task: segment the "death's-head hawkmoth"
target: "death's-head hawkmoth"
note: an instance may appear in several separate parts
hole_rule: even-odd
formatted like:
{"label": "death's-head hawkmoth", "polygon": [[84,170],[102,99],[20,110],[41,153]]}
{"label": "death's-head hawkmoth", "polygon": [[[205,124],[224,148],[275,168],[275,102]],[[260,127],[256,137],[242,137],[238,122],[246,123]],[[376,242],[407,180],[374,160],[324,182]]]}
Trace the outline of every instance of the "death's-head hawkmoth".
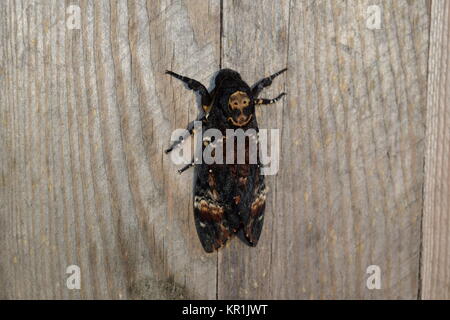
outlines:
{"label": "death's-head hawkmoth", "polygon": [[[209,92],[204,85],[197,81],[177,74],[171,71],[166,71],[166,73],[184,82],[188,88],[199,94],[201,98],[202,112],[197,119],[202,124],[202,132],[206,132],[210,129],[214,129],[222,134],[224,138],[220,142],[205,135],[201,136],[202,140],[200,154],[214,143],[213,153],[220,149],[225,160],[228,143],[233,143],[233,162],[226,161],[210,163],[203,162],[199,163],[197,158],[178,172],[181,173],[194,165],[194,211],[196,228],[201,242],[206,252],[212,252],[221,247],[235,235],[250,246],[256,246],[260,236],[263,224],[267,189],[261,172],[262,166],[258,155],[252,163],[249,154],[251,150],[250,145],[253,138],[259,148],[257,140],[258,125],[255,113],[255,106],[275,103],[286,93],[282,93],[273,99],[263,99],[258,97],[262,89],[271,85],[273,79],[287,70],[286,68],[268,77],[259,80],[251,87],[243,80],[238,72],[230,69],[221,69],[216,76],[214,89]],[[231,129],[241,129],[245,131],[254,132],[243,136],[248,140],[244,144],[244,161],[236,161],[239,154],[234,141],[227,141],[227,132]],[[181,135],[165,152],[170,152],[187,137]],[[194,121],[188,125],[186,135],[194,133]]]}

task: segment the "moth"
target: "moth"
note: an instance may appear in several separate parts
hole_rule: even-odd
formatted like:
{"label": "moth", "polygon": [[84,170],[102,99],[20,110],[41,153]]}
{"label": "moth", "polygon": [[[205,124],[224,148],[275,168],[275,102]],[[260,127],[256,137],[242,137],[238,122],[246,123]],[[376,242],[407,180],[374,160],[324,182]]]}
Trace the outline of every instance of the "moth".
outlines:
{"label": "moth", "polygon": [[[194,214],[196,229],[201,243],[205,251],[209,253],[222,247],[235,235],[249,246],[256,246],[260,237],[264,219],[267,191],[264,180],[264,175],[261,174],[262,165],[259,157],[252,163],[249,158],[250,142],[246,142],[245,147],[244,162],[235,161],[231,165],[227,162],[210,164],[204,163],[198,164],[193,158],[191,163],[177,171],[181,173],[194,166]],[[202,130],[217,129],[226,137],[227,129],[237,129],[259,131],[255,111],[255,106],[272,104],[281,99],[286,93],[281,93],[274,99],[258,98],[261,91],[272,84],[273,80],[288,69],[284,68],[268,77],[259,80],[251,87],[243,80],[238,72],[230,69],[220,69],[215,78],[215,88],[209,92],[203,84],[195,80],[167,70],[167,74],[185,83],[189,89],[200,95],[202,109],[197,119],[202,125]],[[194,121],[187,126],[187,134],[174,141],[165,152],[170,152],[194,132]],[[216,143],[207,137],[203,137],[202,152],[212,143]],[[226,153],[222,140],[221,150]],[[248,139],[256,139],[249,134]],[[232,146],[232,150],[237,151],[236,146]],[[239,155],[234,152],[235,160]]]}

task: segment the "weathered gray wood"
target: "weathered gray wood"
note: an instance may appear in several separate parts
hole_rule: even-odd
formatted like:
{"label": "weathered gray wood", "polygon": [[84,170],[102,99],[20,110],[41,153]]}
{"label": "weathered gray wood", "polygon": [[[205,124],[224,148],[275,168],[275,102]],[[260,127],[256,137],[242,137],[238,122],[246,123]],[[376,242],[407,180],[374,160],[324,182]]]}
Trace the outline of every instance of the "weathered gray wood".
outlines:
{"label": "weathered gray wood", "polygon": [[[233,1],[224,4],[223,65],[240,69],[250,82],[283,67],[287,60],[289,71],[264,94],[272,97],[285,88],[288,93],[287,103],[264,108],[260,115],[261,127],[282,129],[282,151],[279,175],[268,180],[271,189],[263,234],[257,251],[236,242],[230,248],[219,253],[219,298],[416,298],[418,290],[421,210],[422,206],[425,95],[427,71],[428,23],[426,1],[268,1],[251,8],[248,2]],[[382,30],[367,30],[365,18],[367,7],[374,3],[382,7]],[[382,273],[382,290],[369,291],[366,287],[366,268],[371,264],[379,265]]]}
{"label": "weathered gray wood", "polygon": [[424,192],[425,196],[423,229],[422,287],[421,298],[426,299],[450,299],[450,281],[449,270],[450,266],[449,235],[450,163],[450,150],[449,146],[450,138],[450,86],[449,82],[450,70],[450,3],[446,1],[433,1],[431,21],[429,69],[427,116],[427,143],[425,172],[426,176]]}
{"label": "weathered gray wood", "polygon": [[[238,70],[246,81],[251,85],[260,79],[282,69],[287,66],[289,14],[289,1],[261,1],[256,5],[250,1],[224,1],[223,10],[222,62],[223,66]],[[273,271],[277,262],[272,259],[273,254],[277,254],[272,247],[278,233],[275,229],[278,225],[275,217],[282,213],[277,211],[277,194],[276,177],[268,176],[265,181],[270,190],[266,211],[263,232],[256,251],[236,239],[230,245],[227,249],[219,252],[218,289],[218,297],[222,299],[248,299],[277,298],[278,294],[272,291]],[[284,98],[276,104],[257,108],[258,125],[262,128],[283,128],[283,110],[286,106]],[[285,73],[276,79],[270,88],[263,91],[259,97],[275,98],[279,93],[287,90]],[[285,269],[293,267],[290,263],[285,263]],[[283,151],[287,146],[282,146]]]}
{"label": "weathered gray wood", "polygon": [[[425,117],[429,27],[428,0],[350,1],[222,1],[168,1],[162,0],[108,1],[1,0],[0,6],[0,298],[208,298],[417,298],[419,293],[420,225],[423,206]],[[204,254],[195,231],[192,209],[192,171],[180,176],[163,149],[168,145],[171,132],[195,119],[197,98],[178,81],[163,74],[167,68],[207,83],[221,66],[235,68],[250,83],[286,66],[290,69],[260,95],[270,98],[285,90],[289,95],[276,105],[258,108],[260,127],[281,129],[281,158],[279,175],[267,178],[270,189],[264,230],[258,248],[249,248],[235,240],[218,254]],[[366,29],[366,7],[377,3],[383,10],[381,30]],[[366,288],[366,267],[373,264],[381,266],[382,289],[371,291]],[[73,263],[81,267],[81,291],[67,290],[65,268]],[[81,30],[70,30],[65,26],[66,7],[73,4],[81,6]],[[431,259],[435,253],[444,260],[446,230],[443,224],[436,239],[443,249],[424,244]],[[436,284],[425,287],[432,297],[440,292]],[[423,273],[433,269],[424,267],[435,262],[424,256]],[[437,274],[445,276],[444,261]],[[439,150],[446,151],[444,141]]]}
{"label": "weathered gray wood", "polygon": [[[198,245],[192,218],[189,174],[179,177],[174,166],[162,151],[168,145],[171,130],[184,126],[196,115],[195,96],[180,84],[163,74],[167,67],[203,80],[207,79],[219,68],[220,6],[216,1],[43,1],[1,1],[2,98],[1,109],[2,162],[1,227],[2,239],[0,279],[2,296],[9,298],[163,298],[171,297],[214,298],[216,291],[216,257],[204,254]],[[82,21],[81,30],[68,30],[65,24],[65,7],[71,4],[80,4]],[[80,292],[66,289],[66,266],[76,264],[81,267],[82,283]]]}

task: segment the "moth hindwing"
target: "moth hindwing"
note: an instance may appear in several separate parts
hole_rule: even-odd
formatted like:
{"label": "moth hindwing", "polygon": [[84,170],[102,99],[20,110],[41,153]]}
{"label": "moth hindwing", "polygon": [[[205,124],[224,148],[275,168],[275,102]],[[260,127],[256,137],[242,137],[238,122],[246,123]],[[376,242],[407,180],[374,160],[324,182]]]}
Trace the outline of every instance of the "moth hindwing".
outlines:
{"label": "moth hindwing", "polygon": [[286,68],[258,81],[250,88],[237,71],[229,69],[222,69],[216,74],[214,90],[209,91],[198,81],[183,76],[167,70],[166,73],[184,82],[188,88],[200,95],[203,113],[197,118],[198,122],[189,124],[185,135],[173,142],[166,152],[171,152],[189,135],[193,135],[195,125],[200,123],[201,131],[195,130],[196,139],[200,139],[200,145],[190,164],[179,170],[180,173],[194,166],[194,215],[196,228],[201,244],[206,252],[212,252],[222,247],[235,235],[249,246],[257,246],[263,225],[267,191],[259,155],[258,126],[254,106],[271,104],[276,102],[286,93],[282,93],[273,99],[259,98],[259,93],[266,87],[270,86],[274,78],[286,71]]}

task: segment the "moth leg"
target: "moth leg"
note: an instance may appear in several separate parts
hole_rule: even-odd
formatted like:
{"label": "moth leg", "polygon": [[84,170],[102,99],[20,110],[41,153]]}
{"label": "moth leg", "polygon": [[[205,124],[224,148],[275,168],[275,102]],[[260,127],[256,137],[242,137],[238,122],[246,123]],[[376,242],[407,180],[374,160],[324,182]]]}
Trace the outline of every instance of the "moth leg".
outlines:
{"label": "moth leg", "polygon": [[265,99],[263,98],[259,99],[255,99],[255,105],[263,105],[272,104],[276,102],[282,98],[282,97],[286,95],[285,91],[275,98],[273,99]]}
{"label": "moth leg", "polygon": [[194,162],[192,159],[192,162],[184,167],[178,170],[178,173],[181,174],[185,171],[194,166]]}
{"label": "moth leg", "polygon": [[165,152],[166,154],[170,152],[177,146],[183,142],[188,136],[192,135],[194,127],[194,122],[196,121],[191,121],[188,125],[186,129],[189,132],[184,135],[179,137],[178,140],[174,141],[167,150],[166,148]]}
{"label": "moth leg", "polygon": [[208,106],[211,104],[212,100],[210,95],[207,90],[205,86],[198,81],[184,76],[180,75],[168,70],[166,70],[166,74],[168,74],[182,81],[187,85],[189,89],[200,94],[202,106]]}
{"label": "moth leg", "polygon": [[188,136],[192,135],[194,131],[195,121],[203,121],[206,119],[206,115],[204,114],[200,116],[195,120],[190,122],[187,127],[186,129],[188,132],[188,133],[184,135],[179,137],[179,139],[172,143],[172,145],[167,149],[165,151],[166,154],[170,152],[178,145],[184,141]]}
{"label": "moth leg", "polygon": [[286,71],[288,69],[286,68],[283,69],[275,73],[268,77],[262,79],[255,83],[252,87],[252,93],[253,97],[257,97],[258,95],[262,90],[262,89],[271,85],[274,78],[275,78]]}

